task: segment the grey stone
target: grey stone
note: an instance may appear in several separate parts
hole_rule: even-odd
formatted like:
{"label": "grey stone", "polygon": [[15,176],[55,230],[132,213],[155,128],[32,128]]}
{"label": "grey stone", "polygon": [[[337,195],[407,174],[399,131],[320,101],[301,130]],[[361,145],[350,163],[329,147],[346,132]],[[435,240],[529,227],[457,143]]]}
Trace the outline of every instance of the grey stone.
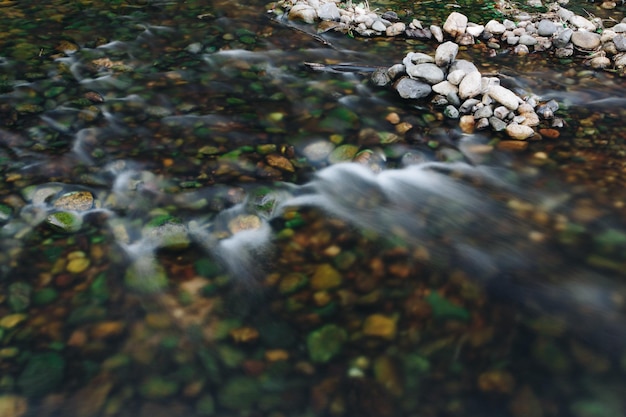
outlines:
{"label": "grey stone", "polygon": [[613,43],[614,43],[617,50],[618,51],[622,52],[626,51],[626,36],[621,34],[619,34],[613,38]]}
{"label": "grey stone", "polygon": [[571,42],[576,46],[582,49],[588,50],[592,50],[600,46],[600,35],[596,33],[584,31],[577,31],[572,34]]}
{"label": "grey stone", "polygon": [[391,78],[389,75],[387,70],[382,69],[378,69],[372,73],[371,80],[374,85],[379,86],[384,86],[390,83],[391,82]]}
{"label": "grey stone", "polygon": [[502,23],[505,27],[508,30],[512,30],[516,28],[516,23],[508,19],[505,19]]}
{"label": "grey stone", "polygon": [[456,70],[449,73],[448,72],[447,80],[454,85],[458,86],[461,81],[466,74],[466,72],[462,70]]}
{"label": "grey stone", "polygon": [[565,58],[570,57],[572,56],[574,51],[573,49],[573,45],[569,43],[569,46],[564,48],[557,48],[555,51],[555,56],[558,58]]}
{"label": "grey stone", "polygon": [[489,124],[495,132],[496,131],[501,131],[505,130],[507,126],[506,122],[503,121],[496,117],[491,116],[493,117],[488,118]]}
{"label": "grey stone", "polygon": [[412,66],[407,68],[407,74],[412,78],[422,80],[432,85],[440,82],[444,80],[444,74],[442,70],[437,65],[430,63],[425,63]]}
{"label": "grey stone", "polygon": [[492,116],[493,115],[493,111],[491,107],[492,106],[484,106],[480,108],[474,113],[474,117],[478,119],[481,118],[488,118]]}
{"label": "grey stone", "polygon": [[558,33],[558,34],[554,40],[553,42],[555,46],[555,47],[560,48],[566,47],[570,41],[573,33],[573,29],[568,28]]}
{"label": "grey stone", "polygon": [[386,28],[386,35],[389,36],[397,36],[403,34],[406,29],[406,25],[404,23],[400,22],[396,22]]}
{"label": "grey stone", "polygon": [[456,43],[448,41],[439,45],[436,50],[435,55],[435,64],[441,67],[450,65],[455,59],[458,53],[459,47]]}
{"label": "grey stone", "polygon": [[290,20],[301,20],[305,22],[310,24],[314,23],[318,16],[316,10],[312,7],[308,5],[302,4],[295,4],[290,10],[288,16]]}
{"label": "grey stone", "polygon": [[433,63],[435,62],[434,58],[429,55],[423,53],[415,52],[409,52],[403,60],[403,62],[408,68],[411,64],[415,65],[425,63]]}
{"label": "grey stone", "polygon": [[589,20],[581,16],[577,15],[575,15],[569,19],[569,23],[570,23],[574,26],[585,31],[593,32],[597,29],[596,25]]}
{"label": "grey stone", "polygon": [[494,109],[493,113],[494,117],[496,117],[502,120],[504,120],[508,118],[510,111],[507,107],[503,106],[499,106]]}
{"label": "grey stone", "polygon": [[557,16],[563,21],[567,21],[575,15],[573,12],[564,8],[559,8],[556,13],[557,13]]}
{"label": "grey stone", "polygon": [[461,106],[460,105],[459,111],[462,113],[469,113],[480,101],[476,99],[472,98],[471,99],[465,100]]}
{"label": "grey stone", "polygon": [[529,48],[525,45],[518,45],[514,48],[514,52],[516,55],[523,56],[528,55],[530,51],[529,52]]}
{"label": "grey stone", "polygon": [[520,36],[519,43],[527,46],[531,46],[536,44],[537,42],[536,38],[533,37],[533,36],[525,34],[525,35]]}
{"label": "grey stone", "polygon": [[620,54],[615,56],[614,59],[614,63],[615,67],[620,68],[622,68],[626,66],[626,53],[622,53]]}
{"label": "grey stone", "polygon": [[452,91],[454,92],[449,92],[446,96],[446,97],[451,104],[457,107],[461,105],[460,99],[457,93],[457,92]]}
{"label": "grey stone", "polygon": [[553,35],[557,30],[557,25],[552,21],[547,19],[543,19],[538,23],[537,28],[538,34],[541,36],[545,36],[549,37]]}
{"label": "grey stone", "polygon": [[377,21],[374,21],[371,27],[371,29],[376,31],[379,32],[386,32],[386,28],[387,28],[384,23],[380,20],[375,20]]}
{"label": "grey stone", "polygon": [[406,68],[404,64],[394,64],[394,65],[389,68],[388,67],[387,73],[392,80],[396,79],[397,77],[406,73]]}
{"label": "grey stone", "polygon": [[443,112],[445,116],[451,119],[458,119],[459,117],[459,111],[452,105],[448,105],[444,110],[444,112]]}
{"label": "grey stone", "polygon": [[464,15],[460,13],[456,12],[452,12],[448,17],[445,22],[443,26],[443,30],[447,33],[454,38],[465,33],[468,21],[468,18]]}
{"label": "grey stone", "polygon": [[321,5],[317,10],[318,17],[322,20],[334,21],[340,19],[340,12],[338,6],[333,2],[329,2]]}
{"label": "grey stone", "polygon": [[409,78],[410,77],[403,77],[395,84],[395,88],[399,94],[402,98],[413,99],[418,99],[426,97],[432,92],[431,86],[423,82]]}
{"label": "grey stone", "polygon": [[626,32],[626,23],[619,23],[611,28],[614,32],[619,33],[621,33]]}
{"label": "grey stone", "polygon": [[453,61],[452,65],[450,66],[449,71],[452,72],[457,70],[461,70],[466,73],[466,74],[474,71],[478,71],[477,67],[471,62],[466,60],[457,60]]}
{"label": "grey stone", "polygon": [[489,126],[490,124],[488,118],[481,118],[476,122],[475,127],[476,130],[483,130]]}
{"label": "grey stone", "polygon": [[516,36],[508,36],[506,39],[507,44],[511,46],[517,45],[520,40],[520,37]]}

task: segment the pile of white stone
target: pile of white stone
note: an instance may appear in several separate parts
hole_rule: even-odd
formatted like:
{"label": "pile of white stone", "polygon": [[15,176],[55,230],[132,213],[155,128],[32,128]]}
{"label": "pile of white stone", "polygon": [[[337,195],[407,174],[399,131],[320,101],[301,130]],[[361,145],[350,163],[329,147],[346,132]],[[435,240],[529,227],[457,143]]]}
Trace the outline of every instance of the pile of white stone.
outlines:
{"label": "pile of white stone", "polygon": [[372,80],[376,85],[383,86],[393,83],[393,87],[403,99],[423,99],[433,96],[432,101],[436,106],[444,107],[444,115],[451,119],[460,119],[461,130],[470,131],[490,128],[495,131],[505,131],[512,139],[525,140],[536,135],[535,129],[544,118],[553,127],[562,127],[563,120],[553,117],[559,107],[557,102],[553,100],[540,105],[539,98],[529,95],[523,99],[511,90],[500,85],[500,79],[496,77],[483,76],[473,63],[466,60],[456,59],[459,47],[456,43],[448,41],[438,46],[434,57],[423,53],[411,52],[404,58],[402,63],[396,64],[387,69],[378,69],[372,76]]}
{"label": "pile of white stone", "polygon": [[523,55],[533,52],[553,50],[557,57],[568,57],[578,53],[587,56],[594,53],[587,61],[594,69],[611,68],[622,69],[626,67],[626,19],[609,27],[605,26],[616,22],[604,22],[598,18],[588,18],[578,15],[555,3],[551,5],[549,13],[535,14],[515,11],[510,20],[505,19],[501,22],[492,20],[483,25],[470,22],[466,16],[457,12],[451,13],[442,27],[435,25],[424,27],[420,21],[414,19],[408,24],[401,22],[396,13],[390,11],[380,14],[369,9],[367,2],[355,6],[352,1],[332,0],[280,0],[278,4],[287,14],[289,19],[313,23],[324,20],[324,28],[358,34],[362,36],[403,36],[409,38],[436,39],[440,44],[447,36],[460,45],[469,45],[481,41],[494,51],[503,48],[511,48],[516,54]]}

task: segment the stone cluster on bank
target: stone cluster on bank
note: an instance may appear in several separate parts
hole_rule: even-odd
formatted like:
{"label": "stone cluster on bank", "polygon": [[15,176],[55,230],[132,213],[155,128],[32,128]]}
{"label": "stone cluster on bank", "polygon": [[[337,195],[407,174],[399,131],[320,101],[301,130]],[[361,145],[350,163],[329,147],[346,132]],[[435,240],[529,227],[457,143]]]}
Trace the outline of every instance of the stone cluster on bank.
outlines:
{"label": "stone cluster on bank", "polygon": [[553,127],[561,127],[564,121],[554,116],[559,107],[558,103],[553,100],[542,104],[537,97],[530,95],[523,98],[511,90],[501,85],[499,77],[483,76],[474,64],[466,60],[456,59],[459,47],[456,43],[448,41],[438,46],[434,57],[423,53],[415,52],[408,53],[401,63],[396,64],[387,69],[379,69],[372,74],[372,82],[380,87],[391,84],[401,97],[407,99],[425,99],[432,96],[431,102],[436,106],[444,108],[443,114],[450,119],[460,119],[460,127],[465,133],[490,128],[495,131],[505,131],[509,137],[519,140],[526,140],[536,135],[535,129],[544,119]]}
{"label": "stone cluster on bank", "polygon": [[409,23],[402,22],[395,11],[387,11],[381,14],[371,11],[366,3],[361,5],[332,0],[280,0],[277,5],[284,9],[289,19],[313,23],[321,20],[324,24],[323,30],[334,30],[352,33],[367,37],[378,36],[415,38],[427,40],[434,39],[441,44],[448,37],[459,45],[472,45],[478,42],[486,43],[489,49],[495,51],[507,47],[520,56],[533,52],[553,51],[556,57],[564,58],[576,54],[588,56],[593,53],[587,63],[597,69],[614,68],[623,70],[626,66],[626,19],[607,28],[609,22],[604,22],[598,18],[587,19],[555,3],[550,6],[550,11],[546,13],[531,14],[524,12],[515,12],[512,20],[506,19],[502,21],[492,20],[484,24],[471,23],[467,16],[455,11],[449,15],[442,27],[435,25],[425,27],[415,18]]}

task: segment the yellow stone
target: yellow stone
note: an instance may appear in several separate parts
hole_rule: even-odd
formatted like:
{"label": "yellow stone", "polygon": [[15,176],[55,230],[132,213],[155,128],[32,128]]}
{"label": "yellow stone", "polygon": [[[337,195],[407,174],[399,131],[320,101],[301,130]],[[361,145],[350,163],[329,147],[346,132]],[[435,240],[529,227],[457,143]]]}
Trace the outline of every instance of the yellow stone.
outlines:
{"label": "yellow stone", "polygon": [[27,316],[25,314],[17,313],[16,314],[12,314],[5,316],[0,319],[0,327],[9,329],[14,327],[26,320]]}
{"label": "yellow stone", "polygon": [[289,352],[285,350],[279,349],[275,349],[271,350],[267,350],[265,353],[265,359],[270,362],[285,361],[289,359]]}
{"label": "yellow stone", "polygon": [[120,321],[108,321],[95,324],[91,330],[91,334],[94,339],[105,339],[117,336],[121,334],[124,330],[126,326],[124,322]]}
{"label": "yellow stone", "polygon": [[6,394],[4,395],[0,395],[0,416],[7,417],[21,417],[26,413],[27,409],[27,400],[23,397],[11,394]]}
{"label": "yellow stone", "polygon": [[395,338],[397,331],[396,319],[380,314],[374,314],[367,317],[363,325],[363,332],[366,336],[379,337],[384,339],[391,340]]}
{"label": "yellow stone", "polygon": [[231,233],[235,234],[241,231],[249,230],[253,230],[261,228],[262,224],[261,220],[258,216],[254,215],[241,215],[236,217],[229,221],[228,226]]}
{"label": "yellow stone", "polygon": [[310,281],[311,288],[317,291],[321,291],[326,290],[340,286],[342,282],[342,277],[340,273],[329,264],[323,264],[318,266]]}
{"label": "yellow stone", "polygon": [[88,268],[90,264],[90,260],[86,258],[76,258],[69,261],[66,267],[67,272],[71,273],[76,274],[80,273],[84,271]]}

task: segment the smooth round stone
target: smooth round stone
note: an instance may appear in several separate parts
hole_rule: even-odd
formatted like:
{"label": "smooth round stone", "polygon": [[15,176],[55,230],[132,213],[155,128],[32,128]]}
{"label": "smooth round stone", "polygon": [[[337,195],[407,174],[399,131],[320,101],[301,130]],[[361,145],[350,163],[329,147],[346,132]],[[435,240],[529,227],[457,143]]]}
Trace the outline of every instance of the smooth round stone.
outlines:
{"label": "smooth round stone", "polygon": [[555,46],[555,47],[560,48],[566,47],[569,43],[571,39],[572,35],[574,31],[572,29],[568,28],[558,33],[558,34],[554,40],[553,42]]}
{"label": "smooth round stone", "polygon": [[607,67],[611,65],[611,63],[610,59],[604,56],[599,56],[592,59],[591,58],[590,64],[593,68],[598,69],[602,69]]}
{"label": "smooth round stone", "polygon": [[396,22],[386,28],[386,35],[389,36],[396,36],[400,35],[404,33],[406,29],[406,25],[404,23],[400,22]]}
{"label": "smooth round stone", "polygon": [[434,63],[435,61],[433,57],[424,53],[416,52],[409,52],[403,60],[403,64],[407,67],[412,65],[416,65],[426,63]]}
{"label": "smooth round stone", "polygon": [[601,40],[600,35],[592,32],[582,31],[577,31],[572,34],[571,40],[574,45],[579,48],[587,50],[592,50],[600,46]]}
{"label": "smooth round stone", "polygon": [[[489,124],[492,128],[493,130],[497,132],[505,130],[507,126],[506,122],[496,117],[492,116],[493,117],[488,118]],[[483,120],[485,119],[480,119]]]}
{"label": "smooth round stone", "polygon": [[621,54],[614,57],[615,62],[614,63],[617,68],[619,68],[626,67],[626,54]]}
{"label": "smooth round stone", "polygon": [[459,47],[456,43],[448,41],[448,42],[443,43],[436,49],[435,56],[435,64],[441,67],[450,65],[455,59],[458,53]]}
{"label": "smooth round stone", "polygon": [[391,78],[389,75],[387,70],[382,69],[378,69],[372,73],[371,80],[373,84],[380,87],[385,86],[391,82]]}
{"label": "smooth round stone", "polygon": [[458,119],[460,115],[458,110],[452,105],[448,105],[444,110],[444,112],[443,112],[446,117],[452,119]]}
{"label": "smooth round stone", "polygon": [[459,97],[462,99],[470,98],[480,94],[482,85],[481,81],[482,77],[478,71],[469,73],[465,76],[459,85]]}
{"label": "smooth round stone", "polygon": [[621,33],[626,32],[626,23],[619,23],[613,27],[610,29],[617,33]]}
{"label": "smooth round stone", "polygon": [[488,94],[495,100],[508,108],[508,109],[515,110],[518,108],[520,99],[511,91],[501,86],[493,85],[488,89]]}
{"label": "smooth round stone", "polygon": [[506,26],[503,24],[495,20],[490,20],[485,26],[485,31],[495,35],[499,35],[503,34],[506,30]]}
{"label": "smooth round stone", "polygon": [[618,51],[622,52],[626,51],[626,36],[622,34],[619,34],[613,38],[613,42],[615,46]]}
{"label": "smooth round stone", "polygon": [[457,94],[458,90],[457,86],[453,84],[448,81],[443,81],[439,83],[432,86],[433,91],[444,96],[448,96],[447,95],[452,93]]}
{"label": "smooth round stone", "polygon": [[475,125],[475,117],[471,115],[465,115],[460,118],[459,126],[462,132],[468,134],[473,132]]}
{"label": "smooth round stone", "polygon": [[386,32],[387,27],[385,25],[381,20],[377,20],[372,24],[371,29],[372,29],[378,32]]}
{"label": "smooth round stone", "polygon": [[480,36],[484,32],[485,28],[485,26],[484,25],[480,25],[473,23],[469,22],[466,29],[466,32],[476,38]]}
{"label": "smooth round stone", "polygon": [[526,140],[534,134],[534,130],[530,127],[525,125],[521,125],[516,123],[510,123],[506,128],[506,132],[512,139],[521,140]]}
{"label": "smooth round stone", "polygon": [[314,23],[318,16],[316,10],[312,7],[308,5],[302,4],[295,4],[290,10],[288,16],[290,20],[301,20],[305,22],[310,24]]}
{"label": "smooth round stone", "polygon": [[451,72],[458,70],[462,70],[465,74],[470,73],[474,71],[478,71],[478,69],[472,62],[465,60],[461,59],[459,60],[455,60],[452,64],[449,70]]}
{"label": "smooth round stone", "polygon": [[451,72],[450,72],[447,77],[447,81],[456,86],[458,86],[466,74],[466,72],[462,70],[456,70]]}
{"label": "smooth round stone", "polygon": [[340,15],[339,9],[334,2],[329,2],[321,5],[317,10],[318,17],[322,20],[340,20]]}
{"label": "smooth round stone", "polygon": [[402,77],[395,85],[396,90],[402,98],[411,99],[418,99],[426,97],[432,92],[431,86],[423,82],[409,78],[410,77]]}
{"label": "smooth round stone", "polygon": [[581,16],[575,15],[569,19],[569,22],[574,26],[585,31],[593,32],[597,29],[595,25],[589,20]]}
{"label": "smooth round stone", "polygon": [[525,35],[520,36],[519,41],[519,43],[523,45],[530,46],[537,44],[537,42],[536,38],[530,35],[525,34]]}
{"label": "smooth round stone", "polygon": [[397,63],[399,64],[395,64],[387,69],[387,74],[390,78],[392,80],[396,79],[399,76],[406,73],[406,68],[404,64],[403,64]]}
{"label": "smooth round stone", "polygon": [[543,19],[538,23],[537,28],[538,34],[541,36],[551,36],[555,33],[557,29],[557,25],[552,21],[547,19]]}
{"label": "smooth round stone", "polygon": [[441,41],[442,43],[444,38],[442,29],[440,27],[435,25],[431,25],[429,28],[430,31],[433,36],[437,41],[441,43]]}
{"label": "smooth round stone", "polygon": [[424,63],[407,68],[407,74],[412,78],[422,80],[432,85],[443,81],[444,77],[444,73],[437,65],[428,63]]}
{"label": "smooth round stone", "polygon": [[571,11],[564,8],[559,8],[556,13],[559,18],[564,21],[570,21],[568,20],[575,16],[574,12]]}
{"label": "smooth round stone", "polygon": [[491,117],[493,115],[493,111],[491,107],[492,106],[483,106],[483,107],[477,110],[474,114],[475,119],[487,118]]}
{"label": "smooth round stone", "polygon": [[63,210],[86,211],[92,208],[94,203],[94,198],[92,193],[88,191],[75,191],[63,195],[58,198],[54,203],[54,207],[58,209]]}
{"label": "smooth round stone", "polygon": [[514,48],[514,52],[516,55],[523,56],[528,55],[530,51],[529,52],[529,48],[525,45],[518,45]]}
{"label": "smooth round stone", "polygon": [[[506,39],[507,44],[512,46],[517,45],[520,41],[520,37],[516,36],[508,36]],[[529,35],[524,35],[527,36]]]}

